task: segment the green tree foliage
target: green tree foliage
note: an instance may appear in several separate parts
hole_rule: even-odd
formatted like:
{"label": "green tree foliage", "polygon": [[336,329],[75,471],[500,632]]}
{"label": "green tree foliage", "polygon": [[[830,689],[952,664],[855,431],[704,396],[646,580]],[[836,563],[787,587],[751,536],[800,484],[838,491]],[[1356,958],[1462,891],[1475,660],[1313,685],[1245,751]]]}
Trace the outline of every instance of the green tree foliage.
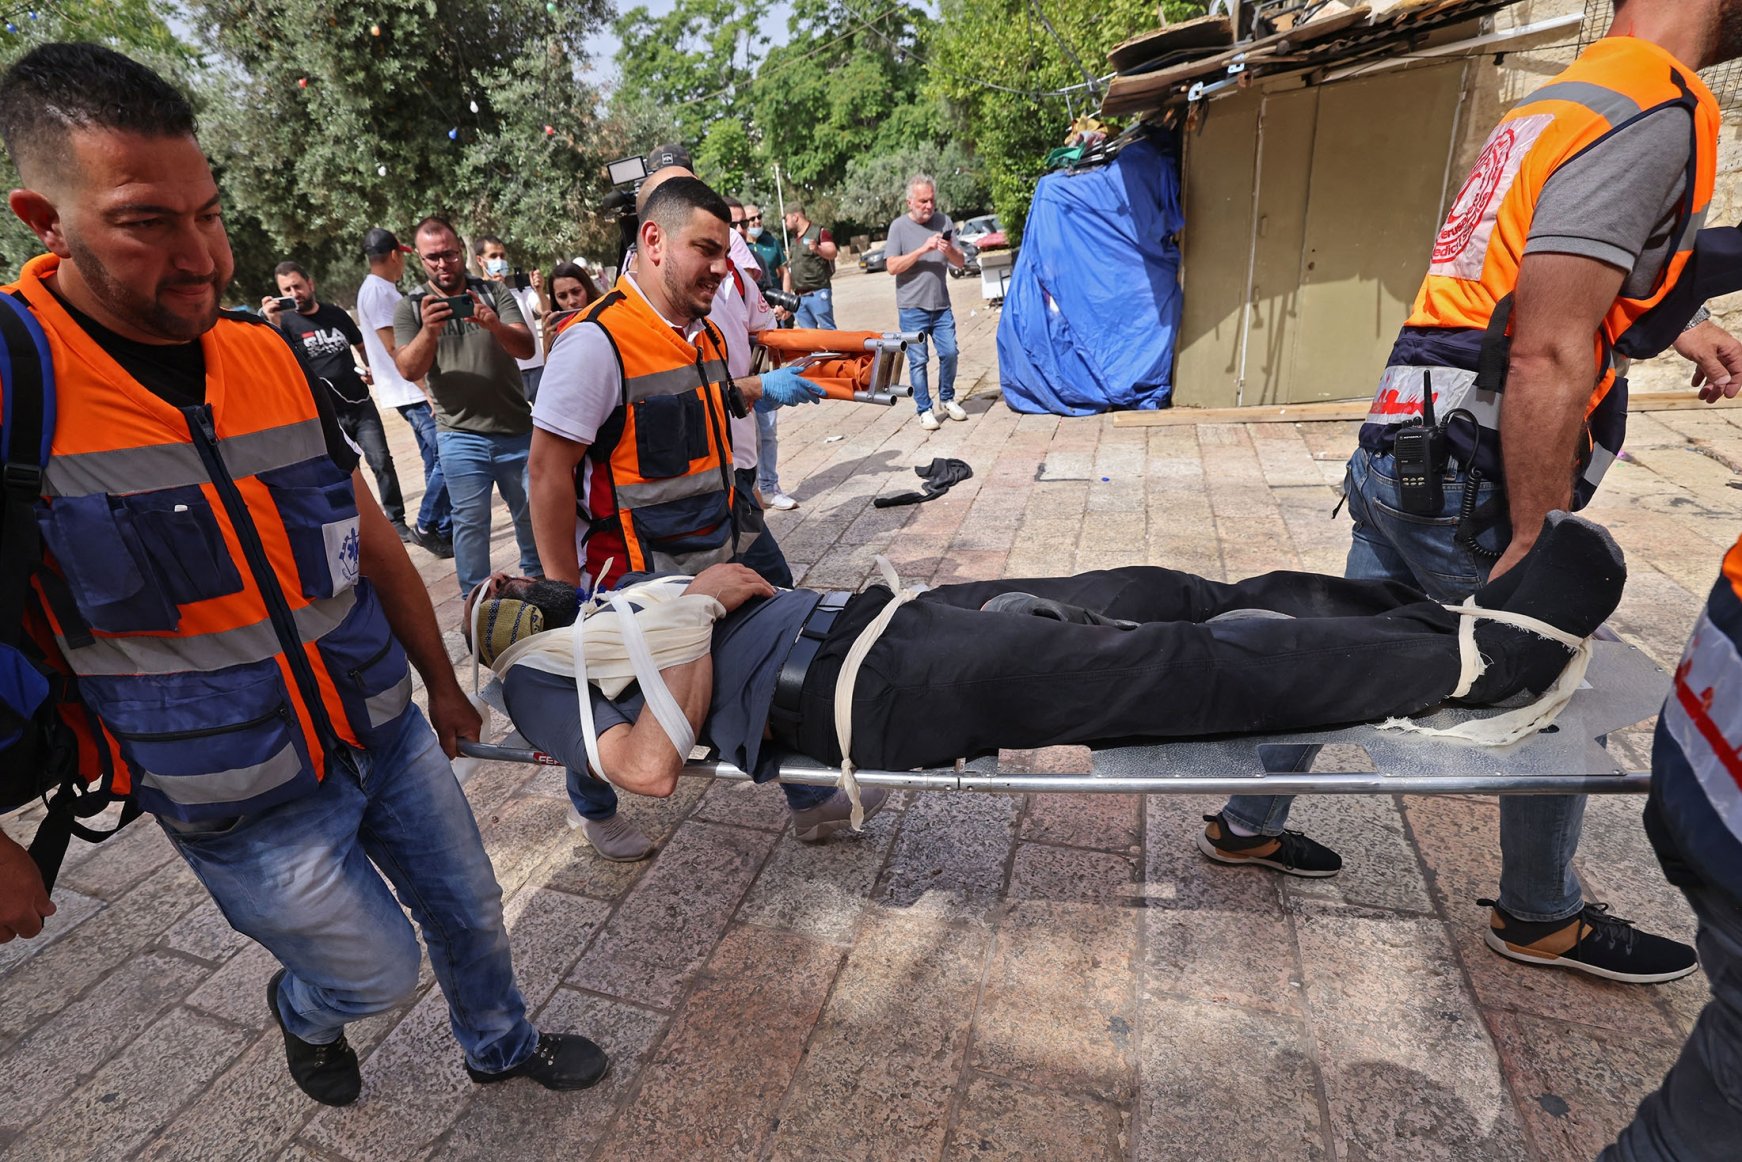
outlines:
{"label": "green tree foliage", "polygon": [[[717,120],[743,120],[751,78],[768,41],[760,30],[768,8],[767,0],[681,0],[667,13],[656,16],[644,7],[634,7],[620,16],[612,25],[620,44],[615,60],[620,75],[617,91],[633,100],[650,98],[669,111],[681,142],[694,149]],[[637,153],[661,142],[648,141],[639,146]]]}
{"label": "green tree foliage", "polygon": [[[89,41],[108,45],[148,65],[187,89],[201,62],[198,54],[175,35],[163,17],[163,6],[156,0],[60,0],[40,9],[17,9],[4,19],[12,25],[0,33],[0,69],[6,68],[36,45],[49,41]],[[8,211],[0,211],[0,267],[9,279],[24,261],[42,251],[39,240]],[[0,188],[13,189],[20,183],[10,158],[0,158]]]}
{"label": "green tree foliage", "polygon": [[[980,162],[995,210],[1014,238],[1021,229],[1048,150],[1063,143],[1073,115],[1094,111],[1098,101],[1079,89],[1064,95],[1037,96],[1084,83],[1084,71],[1104,75],[1107,50],[1124,39],[1158,26],[1155,0],[1106,0],[1090,5],[1062,0],[943,0],[943,18],[926,44],[930,91],[951,104]],[[1159,6],[1169,22],[1203,14],[1203,4],[1166,0]]]}
{"label": "green tree foliage", "polygon": [[[605,190],[594,93],[577,80],[585,36],[604,21],[606,0],[378,0],[362,6],[343,0],[194,0],[193,15],[211,29],[222,70],[215,72],[203,134],[232,208],[256,219],[277,248],[328,272],[358,264],[361,236],[373,224],[404,230],[426,213],[446,213],[464,231],[488,230],[504,237],[523,262],[543,264],[605,233],[590,213]],[[237,272],[244,286],[262,286],[268,273],[250,266]]]}
{"label": "green tree foliage", "polygon": [[853,159],[839,188],[839,210],[842,217],[864,227],[871,234],[880,236],[889,222],[906,211],[905,190],[908,179],[922,172],[935,178],[938,209],[957,220],[982,212],[988,205],[987,191],[967,150],[956,142],[941,146],[926,144],[903,150]]}

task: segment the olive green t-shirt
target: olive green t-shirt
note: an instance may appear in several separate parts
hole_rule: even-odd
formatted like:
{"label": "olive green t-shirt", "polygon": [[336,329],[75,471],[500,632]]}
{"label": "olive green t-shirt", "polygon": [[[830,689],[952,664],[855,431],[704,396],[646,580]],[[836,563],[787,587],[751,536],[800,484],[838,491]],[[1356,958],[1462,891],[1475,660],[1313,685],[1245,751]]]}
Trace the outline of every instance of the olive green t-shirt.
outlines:
{"label": "olive green t-shirt", "polygon": [[811,252],[805,245],[806,241],[819,245],[832,239],[829,232],[814,224],[794,242],[789,257],[793,292],[802,294],[830,286],[835,263]]}
{"label": "olive green t-shirt", "polygon": [[[531,432],[531,411],[517,362],[482,326],[472,319],[450,319],[438,339],[436,358],[426,378],[436,420],[441,428],[495,435],[519,435]],[[468,286],[491,305],[503,323],[526,324],[518,305],[504,284],[468,279]],[[413,295],[400,300],[394,315],[395,343],[402,348],[413,340],[421,328],[421,296]]]}

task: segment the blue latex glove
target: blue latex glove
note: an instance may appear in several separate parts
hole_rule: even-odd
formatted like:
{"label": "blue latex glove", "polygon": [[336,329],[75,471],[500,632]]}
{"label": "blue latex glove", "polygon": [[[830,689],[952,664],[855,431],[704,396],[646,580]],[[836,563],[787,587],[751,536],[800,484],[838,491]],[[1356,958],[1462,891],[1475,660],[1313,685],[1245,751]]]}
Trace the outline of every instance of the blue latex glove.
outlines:
{"label": "blue latex glove", "polygon": [[790,406],[805,403],[819,403],[825,393],[821,387],[805,378],[796,370],[790,367],[781,367],[762,373],[760,378],[762,394],[755,405],[756,411],[769,412],[781,406]]}

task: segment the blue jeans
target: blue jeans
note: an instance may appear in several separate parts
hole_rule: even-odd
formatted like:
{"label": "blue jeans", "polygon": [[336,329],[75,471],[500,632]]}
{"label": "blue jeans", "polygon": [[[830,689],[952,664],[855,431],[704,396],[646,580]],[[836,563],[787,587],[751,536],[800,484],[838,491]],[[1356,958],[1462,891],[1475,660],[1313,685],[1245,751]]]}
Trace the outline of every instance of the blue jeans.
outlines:
{"label": "blue jeans", "polygon": [[903,307],[898,309],[899,327],[902,332],[917,332],[923,335],[922,341],[907,348],[907,356],[916,412],[923,413],[932,409],[927,377],[928,339],[936,346],[939,367],[938,396],[941,403],[953,400],[958,354],[955,321],[951,309],[930,310],[922,308]]}
{"label": "blue jeans", "polygon": [[425,490],[417,518],[418,526],[427,531],[433,531],[444,540],[452,537],[451,507],[437,449],[436,426],[431,407],[427,402],[400,406],[397,410],[413,429],[424,470]]}
{"label": "blue jeans", "polygon": [[778,411],[753,411],[757,427],[758,486],[766,498],[780,491],[778,476]]}
{"label": "blue jeans", "polygon": [[796,313],[796,325],[800,328],[836,329],[832,304],[832,290],[827,286],[801,295]]}
{"label": "blue jeans", "polygon": [[520,552],[519,572],[531,577],[543,576],[531,529],[527,496],[527,466],[531,434],[507,436],[443,429],[438,430],[438,447],[452,507],[455,565],[462,596],[491,575],[491,489],[493,483],[508,506]]}
{"label": "blue jeans", "polygon": [[419,972],[419,944],[399,904],[409,907],[423,934],[437,979],[449,1003],[452,1028],[469,1065],[491,1073],[515,1067],[534,1050],[537,1037],[514,979],[498,884],[469,806],[424,716],[414,706],[393,744],[332,762],[317,791],[255,815],[189,830],[164,827],[172,843],[209,891],[233,928],[263,944],[287,969],[278,994],[278,1011],[290,1033],[313,1044],[330,1043],[347,1023],[395,1007],[414,992]]}
{"label": "blue jeans", "polygon": [[535,402],[539,385],[541,381],[544,365],[533,368],[521,368],[521,374],[525,396],[529,402]]}
{"label": "blue jeans", "polygon": [[[1446,479],[1442,513],[1427,518],[1402,511],[1393,457],[1356,450],[1348,465],[1348,508],[1355,527],[1345,570],[1346,577],[1396,580],[1413,586],[1440,603],[1458,603],[1485,582],[1492,563],[1455,543],[1453,537],[1467,482],[1462,470]],[[1585,797],[1574,795],[1513,795],[1500,798],[1502,869],[1499,903],[1509,914],[1526,921],[1559,921],[1575,914],[1583,908],[1583,892],[1571,864],[1582,830]],[[1286,796],[1234,796],[1223,809],[1227,819],[1264,834],[1279,834],[1283,828],[1292,800]],[[1477,504],[1485,503],[1495,495],[1493,482],[1481,483]],[[1493,529],[1477,537],[1489,549],[1501,548]],[[1302,748],[1302,765],[1310,761],[1312,748]]]}
{"label": "blue jeans", "polygon": [[1633,1122],[1621,1131],[1618,1140],[1599,1156],[1598,1162],[1724,1162],[1735,1157],[1742,1138],[1742,901],[1705,880],[1682,860],[1679,846],[1689,840],[1672,832],[1665,817],[1656,813],[1656,790],[1645,814],[1646,828],[1670,881],[1682,889],[1698,920],[1697,951],[1712,993],[1678,1059],[1657,1090],[1642,1101]]}

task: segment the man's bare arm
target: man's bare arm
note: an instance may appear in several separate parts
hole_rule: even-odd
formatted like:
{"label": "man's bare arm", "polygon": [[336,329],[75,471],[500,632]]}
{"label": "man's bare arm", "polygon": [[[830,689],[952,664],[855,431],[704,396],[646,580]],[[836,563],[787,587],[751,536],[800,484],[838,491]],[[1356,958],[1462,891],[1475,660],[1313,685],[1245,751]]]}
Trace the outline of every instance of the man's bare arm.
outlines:
{"label": "man's bare arm", "polygon": [[50,900],[39,871],[25,848],[0,832],[0,944],[8,943],[16,937],[29,938],[39,935],[43,928],[43,919],[55,913],[56,907]]}
{"label": "man's bare arm", "polygon": [[466,698],[457,681],[441,635],[427,589],[397,535],[364,482],[359,468],[352,475],[359,513],[360,572],[369,579],[378,592],[389,626],[424,680],[429,706],[429,718],[448,757],[457,755],[457,739],[477,740],[482,727],[481,718]]}
{"label": "man's bare arm", "polygon": [[576,542],[577,513],[574,474],[589,446],[534,427],[528,462],[530,515],[537,551],[545,577],[578,586],[580,582],[580,565]]}
{"label": "man's bare arm", "polygon": [[1491,573],[1496,577],[1518,562],[1533,545],[1547,512],[1570,507],[1581,430],[1597,375],[1596,330],[1621,289],[1626,274],[1617,268],[1580,255],[1534,254],[1524,258],[1515,293],[1514,334],[1500,418],[1504,480],[1513,532],[1512,542]]}

